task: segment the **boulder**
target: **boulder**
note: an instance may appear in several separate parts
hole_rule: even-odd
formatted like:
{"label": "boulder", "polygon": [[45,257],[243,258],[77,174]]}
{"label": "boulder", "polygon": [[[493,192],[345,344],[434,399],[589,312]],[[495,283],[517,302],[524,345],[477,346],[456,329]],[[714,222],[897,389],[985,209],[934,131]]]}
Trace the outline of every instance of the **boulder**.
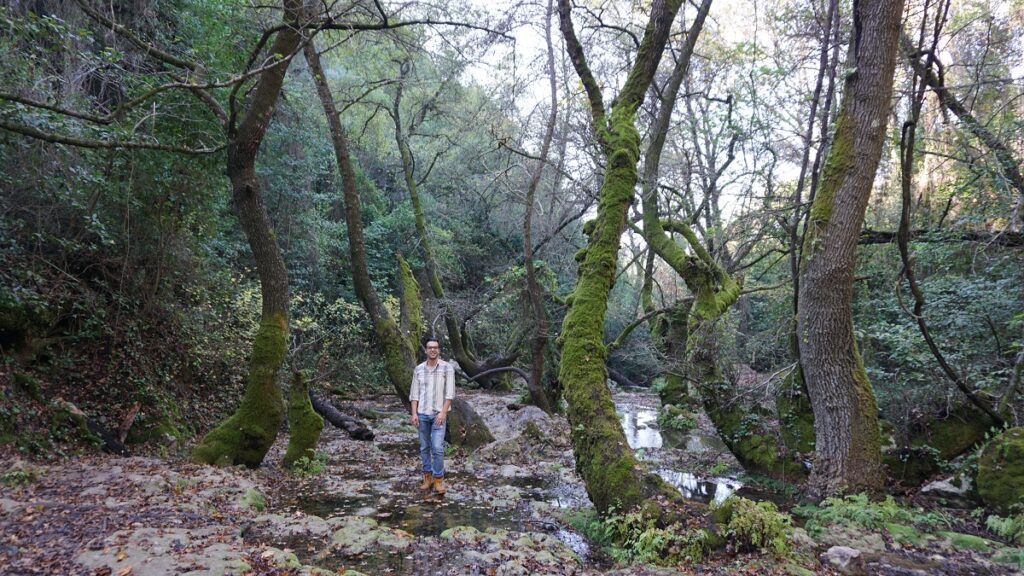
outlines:
{"label": "boulder", "polygon": [[986,445],[979,460],[977,481],[979,495],[988,507],[1006,513],[1012,505],[1024,502],[1024,428],[1010,428],[995,438]]}
{"label": "boulder", "polygon": [[844,546],[831,546],[821,557],[822,563],[845,575],[863,575],[867,574],[864,560],[859,550]]}

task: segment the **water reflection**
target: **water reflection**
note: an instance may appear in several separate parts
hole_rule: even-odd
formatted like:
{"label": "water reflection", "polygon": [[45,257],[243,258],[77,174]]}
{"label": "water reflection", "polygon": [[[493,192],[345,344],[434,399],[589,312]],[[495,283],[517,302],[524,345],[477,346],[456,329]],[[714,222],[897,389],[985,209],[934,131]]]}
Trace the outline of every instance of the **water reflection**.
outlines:
{"label": "water reflection", "polygon": [[670,470],[659,470],[657,474],[680,490],[684,497],[708,503],[723,501],[742,487],[742,482],[729,478],[716,478],[702,479],[690,473]]}
{"label": "water reflection", "polygon": [[662,436],[657,426],[657,410],[650,408],[628,404],[616,405],[630,448],[635,449],[654,449],[661,448],[663,443]]}

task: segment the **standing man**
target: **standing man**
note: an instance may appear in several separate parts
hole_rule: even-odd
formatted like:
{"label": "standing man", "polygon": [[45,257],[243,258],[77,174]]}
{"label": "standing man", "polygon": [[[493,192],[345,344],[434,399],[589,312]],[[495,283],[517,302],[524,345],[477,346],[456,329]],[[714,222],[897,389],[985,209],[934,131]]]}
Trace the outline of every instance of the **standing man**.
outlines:
{"label": "standing man", "polygon": [[445,433],[447,416],[454,398],[455,386],[454,366],[439,358],[440,347],[438,340],[432,338],[426,341],[426,350],[427,360],[415,367],[410,390],[411,414],[412,424],[418,428],[420,444],[420,454],[422,462],[423,478],[420,489],[425,491],[432,489],[439,495],[446,492],[443,482],[444,470],[443,466]]}

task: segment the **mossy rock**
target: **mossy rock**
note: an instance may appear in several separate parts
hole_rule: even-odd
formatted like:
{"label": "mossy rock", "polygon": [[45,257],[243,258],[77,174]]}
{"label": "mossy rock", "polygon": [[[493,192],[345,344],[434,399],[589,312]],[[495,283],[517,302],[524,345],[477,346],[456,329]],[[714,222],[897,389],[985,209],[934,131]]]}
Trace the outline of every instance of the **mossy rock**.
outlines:
{"label": "mossy rock", "polygon": [[986,505],[1001,512],[1006,512],[1011,506],[1024,502],[1024,428],[1010,428],[992,440],[984,449],[978,463],[977,485],[979,494]]}
{"label": "mossy rock", "polygon": [[893,541],[902,545],[920,548],[927,546],[929,542],[935,540],[934,536],[924,533],[912,526],[893,523],[886,523],[885,528],[893,540]]}
{"label": "mossy rock", "polygon": [[910,439],[910,447],[929,446],[937,450],[940,459],[949,460],[964,453],[984,438],[994,423],[984,413],[972,407],[965,406],[951,412],[946,418],[930,420],[926,428],[913,434]]}
{"label": "mossy rock", "polygon": [[953,459],[967,451],[983,439],[993,423],[985,414],[970,406],[963,406],[952,411],[946,418],[929,421],[926,427],[920,427],[911,431],[901,446],[883,451],[883,461],[891,478],[906,486],[918,486],[933,474],[939,470],[941,462]]}
{"label": "mossy rock", "polygon": [[967,550],[985,553],[989,553],[1003,547],[998,543],[978,536],[953,532],[939,532],[938,536],[944,539],[942,546],[947,549],[954,551],[962,551]]}
{"label": "mossy rock", "polygon": [[887,470],[888,477],[903,485],[910,486],[918,486],[939,469],[939,462],[934,451],[929,449],[920,448],[908,448],[883,450],[882,461]]}

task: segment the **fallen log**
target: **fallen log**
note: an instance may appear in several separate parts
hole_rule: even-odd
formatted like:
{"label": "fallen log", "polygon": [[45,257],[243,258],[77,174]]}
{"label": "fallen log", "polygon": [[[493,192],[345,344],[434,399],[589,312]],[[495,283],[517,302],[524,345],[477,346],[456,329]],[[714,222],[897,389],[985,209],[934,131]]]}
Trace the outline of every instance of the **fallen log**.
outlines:
{"label": "fallen log", "polygon": [[325,420],[333,425],[346,431],[351,438],[358,440],[374,440],[374,433],[365,422],[341,412],[332,404],[326,399],[319,396],[312,391],[309,394],[311,403],[315,411],[322,416]]}

